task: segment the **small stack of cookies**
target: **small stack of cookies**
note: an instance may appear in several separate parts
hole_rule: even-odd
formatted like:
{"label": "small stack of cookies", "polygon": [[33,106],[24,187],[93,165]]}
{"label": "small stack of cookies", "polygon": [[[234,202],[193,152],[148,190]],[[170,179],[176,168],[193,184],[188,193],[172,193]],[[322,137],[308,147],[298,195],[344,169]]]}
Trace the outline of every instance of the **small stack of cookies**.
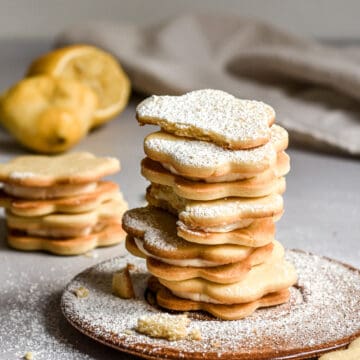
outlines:
{"label": "small stack of cookies", "polygon": [[116,173],[120,168],[119,160],[112,158],[99,158],[89,153],[83,152],[51,157],[45,156],[22,156],[4,164],[0,164],[0,180],[3,184],[0,194],[0,205],[6,209],[6,222],[8,230],[8,242],[11,247],[21,250],[29,251],[34,250],[43,250],[60,255],[76,255],[84,253],[97,247],[117,244],[124,239],[125,235],[121,225],[121,218],[127,207],[117,184],[113,182],[100,180],[105,176]]}
{"label": "small stack of cookies", "polygon": [[123,225],[128,234],[126,242],[127,249],[134,255],[146,258],[148,271],[153,275],[149,282],[149,287],[155,294],[157,304],[166,309],[180,311],[203,310],[219,318],[228,320],[241,319],[260,307],[272,306],[286,302],[290,296],[289,288],[297,281],[295,268],[284,259],[284,248],[275,238],[275,223],[283,214],[283,200],[281,195],[285,190],[285,176],[290,169],[289,158],[284,151],[289,143],[287,131],[274,123],[275,113],[271,107],[261,102],[238,99],[222,91],[208,89],[191,92],[182,96],[153,96],[143,101],[137,108],[137,118],[140,124],[159,124],[162,130],[148,135],[143,144],[147,156],[142,162],[142,173],[151,183],[147,190],[148,207],[129,210],[123,217]]}

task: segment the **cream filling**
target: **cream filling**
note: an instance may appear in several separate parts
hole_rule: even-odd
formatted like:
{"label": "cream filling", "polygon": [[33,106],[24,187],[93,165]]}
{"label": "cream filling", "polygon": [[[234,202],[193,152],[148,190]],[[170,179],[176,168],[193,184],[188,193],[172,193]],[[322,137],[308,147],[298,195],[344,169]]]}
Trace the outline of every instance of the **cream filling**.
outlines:
{"label": "cream filling", "polygon": [[91,226],[79,229],[59,229],[61,228],[55,229],[54,228],[48,229],[27,229],[21,231],[25,231],[28,234],[34,236],[48,237],[61,238],[68,238],[81,236],[85,236],[91,234],[92,230]]}
{"label": "cream filling", "polygon": [[232,231],[238,229],[247,227],[255,220],[253,219],[244,219],[233,223],[219,226],[206,227],[202,227],[196,228],[205,232],[216,233],[224,233]]}
{"label": "cream filling", "polygon": [[48,187],[32,187],[22,186],[11,184],[4,184],[3,189],[6,193],[16,197],[24,198],[29,199],[48,199],[55,198],[72,196],[77,195],[88,193],[94,191],[97,187],[97,182],[92,182],[90,183],[77,185],[71,184],[50,186]]}
{"label": "cream filling", "polygon": [[229,173],[231,174],[221,175],[223,176],[209,177],[204,179],[205,183],[209,183],[230,182],[248,179],[253,177],[257,175],[255,174],[247,174],[247,175],[239,173]]}
{"label": "cream filling", "polygon": [[172,189],[172,188],[166,185],[154,185],[156,186],[152,186],[151,194],[155,199],[160,200],[164,200],[168,203],[170,207],[179,212],[183,210],[186,206],[188,202],[188,200],[177,195]]}
{"label": "cream filling", "polygon": [[216,300],[215,300],[204,294],[196,293],[183,292],[177,291],[172,291],[171,289],[171,291],[174,295],[178,297],[195,301],[200,302],[204,302],[217,304],[221,304],[222,303]]}
{"label": "cream filling", "polygon": [[28,234],[34,236],[49,237],[69,238],[74,237],[85,236],[89,235],[93,233],[97,233],[105,229],[109,225],[105,222],[100,221],[93,226],[88,226],[81,228],[54,228],[54,227],[38,229],[20,229]]}
{"label": "cream filling", "polygon": [[162,166],[173,174],[181,176],[191,180],[194,181],[204,180],[205,182],[210,183],[225,182],[229,182],[239,180],[247,179],[255,176],[255,174],[248,174],[234,173],[230,173],[225,175],[212,177],[205,178],[201,178],[185,176],[177,171],[172,165],[164,162],[160,162]]}
{"label": "cream filling", "polygon": [[293,265],[283,260],[273,262],[260,264],[251,268],[251,269],[243,280],[228,285],[218,284],[197,278],[181,281],[168,281],[164,279],[159,280],[162,284],[168,288],[179,297],[195,299],[200,301],[209,302],[221,301],[223,303],[241,303],[253,301],[261,298],[267,294],[281,290],[289,287],[296,283],[297,277],[296,271]]}
{"label": "cream filling", "polygon": [[200,259],[197,258],[193,259],[168,259],[155,256],[144,249],[143,244],[141,239],[135,237],[134,240],[139,250],[144,254],[149,257],[151,257],[161,261],[168,264],[177,266],[186,267],[211,267],[218,266],[221,264],[213,262]]}
{"label": "cream filling", "polygon": [[[174,209],[179,212],[186,208],[188,202],[186,199],[179,196],[173,191],[171,187],[161,185],[153,188],[151,194],[155,199],[160,200],[164,200]],[[198,225],[193,228],[206,232],[217,233],[223,233],[231,231],[242,228],[248,227],[255,219],[241,219],[231,223],[214,226],[210,226],[204,227]],[[192,227],[188,225],[189,229]]]}

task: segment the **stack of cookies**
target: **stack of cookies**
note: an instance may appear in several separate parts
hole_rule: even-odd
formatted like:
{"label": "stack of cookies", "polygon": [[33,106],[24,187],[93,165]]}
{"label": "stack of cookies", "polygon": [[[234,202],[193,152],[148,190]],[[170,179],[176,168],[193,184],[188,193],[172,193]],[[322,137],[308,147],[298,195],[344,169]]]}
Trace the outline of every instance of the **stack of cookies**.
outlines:
{"label": "stack of cookies", "polygon": [[142,173],[151,183],[147,190],[148,207],[130,210],[124,215],[123,225],[128,234],[126,242],[127,248],[134,255],[146,258],[148,271],[153,275],[149,282],[149,288],[155,292],[157,304],[166,309],[179,311],[202,310],[222,319],[240,319],[250,314],[257,308],[284,303],[290,298],[289,288],[298,280],[293,266],[284,259],[284,248],[275,238],[275,223],[283,214],[283,200],[281,195],[285,190],[285,176],[290,168],[288,155],[284,151],[289,143],[287,131],[274,123],[275,113],[271,107],[261,102],[238,99],[224,92],[216,90],[199,90],[180,96],[153,96],[143,101],[137,108],[137,119],[142,124],[157,124],[163,130],[148,135],[143,144],[147,156],[142,162]]}
{"label": "stack of cookies", "polygon": [[127,207],[117,184],[110,181],[102,181],[101,178],[119,171],[120,167],[119,161],[114,158],[101,158],[85,152],[50,157],[46,156],[22,156],[4,164],[0,164],[0,180],[3,184],[0,194],[0,205],[6,209],[6,220],[8,231],[8,242],[10,246],[20,250],[43,250],[60,255],[75,255],[84,253],[98,246],[107,246],[117,244],[125,237],[121,224],[121,218]]}

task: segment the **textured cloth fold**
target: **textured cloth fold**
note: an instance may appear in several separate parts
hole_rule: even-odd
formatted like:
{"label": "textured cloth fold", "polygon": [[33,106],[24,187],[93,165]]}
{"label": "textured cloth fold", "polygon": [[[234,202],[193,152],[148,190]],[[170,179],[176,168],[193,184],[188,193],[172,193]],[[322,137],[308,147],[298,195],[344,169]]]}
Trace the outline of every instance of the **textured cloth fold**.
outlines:
{"label": "textured cloth fold", "polygon": [[294,140],[303,144],[360,156],[360,48],[352,47],[335,48],[297,37],[263,23],[230,15],[210,14],[179,16],[161,24],[141,28],[135,26],[110,23],[91,23],[75,26],[60,34],[56,41],[57,45],[77,43],[87,43],[101,47],[113,53],[121,62],[130,76],[134,89],[147,94],[178,94],[195,89],[206,88],[222,89],[238,97],[261,100],[273,106],[277,114],[277,122],[289,130]]}

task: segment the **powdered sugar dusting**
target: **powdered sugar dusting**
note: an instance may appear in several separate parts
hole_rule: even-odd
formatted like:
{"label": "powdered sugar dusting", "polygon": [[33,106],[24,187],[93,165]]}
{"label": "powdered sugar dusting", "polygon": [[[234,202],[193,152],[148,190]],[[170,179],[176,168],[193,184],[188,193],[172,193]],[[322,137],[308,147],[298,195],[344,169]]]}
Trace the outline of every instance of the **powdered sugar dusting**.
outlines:
{"label": "powdered sugar dusting", "polygon": [[[5,287],[1,289],[0,302],[0,340],[1,344],[0,359],[23,359],[26,352],[32,352],[35,360],[61,359],[66,360],[81,360],[92,359],[92,357],[84,353],[81,348],[67,337],[69,330],[62,318],[59,306],[60,297],[58,289],[62,289],[69,270],[65,265],[53,281],[49,282],[42,275],[35,282],[29,271],[17,272],[10,272],[9,268],[3,267],[6,277]],[[52,277],[57,268],[51,266],[48,270]]]}
{"label": "powdered sugar dusting", "polygon": [[223,91],[210,89],[193,91],[181,96],[158,96],[154,95],[146,99],[137,106],[137,114],[140,122],[148,123],[147,118],[159,120],[162,127],[166,130],[171,132],[174,127],[180,130],[194,130],[192,137],[196,137],[195,131],[198,131],[200,138],[206,136],[211,139],[224,138],[224,143],[228,143],[257,140],[269,136],[269,124],[275,117],[275,113],[272,107],[262,102],[251,100],[246,100],[238,99],[231,95]]}
{"label": "powdered sugar dusting", "polygon": [[[159,311],[144,300],[143,293],[146,286],[147,275],[144,262],[139,259],[135,260],[140,271],[134,275],[137,296],[136,300],[122,300],[111,294],[111,274],[122,267],[129,260],[116,258],[96,266],[90,270],[81,274],[69,284],[62,297],[62,306],[65,316],[73,323],[96,338],[121,348],[154,356],[162,354],[163,349],[171,350],[174,359],[200,352],[213,358],[239,354],[248,354],[248,360],[255,353],[273,351],[279,356],[291,350],[306,347],[314,348],[329,342],[337,341],[360,332],[360,275],[358,271],[352,270],[341,264],[321,257],[297,252],[287,251],[287,259],[295,265],[299,274],[298,288],[291,288],[291,300],[286,304],[271,308],[259,310],[248,318],[237,321],[229,321],[207,320],[194,318],[190,326],[199,329],[202,335],[202,340],[198,341],[183,340],[171,342],[164,340],[151,338],[128,330],[134,328],[139,317]],[[72,290],[82,285],[90,290],[89,298],[77,299]],[[214,341],[218,346],[214,347]]]}

